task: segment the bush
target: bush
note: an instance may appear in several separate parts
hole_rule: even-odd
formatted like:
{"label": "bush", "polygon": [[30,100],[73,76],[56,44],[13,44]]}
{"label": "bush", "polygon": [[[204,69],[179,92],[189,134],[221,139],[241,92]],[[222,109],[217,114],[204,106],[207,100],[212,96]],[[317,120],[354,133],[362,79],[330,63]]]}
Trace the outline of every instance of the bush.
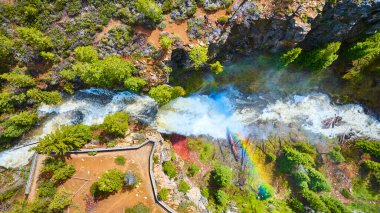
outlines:
{"label": "bush", "polygon": [[309,186],[310,189],[316,192],[325,191],[330,191],[331,189],[331,187],[324,176],[323,175],[323,174],[313,168],[307,168],[307,173],[310,179]]}
{"label": "bush", "polygon": [[316,211],[320,212],[324,212],[328,213],[330,212],[328,208],[322,200],[321,200],[319,195],[310,190],[308,190],[306,189],[301,192],[302,197],[304,198],[310,207]]}
{"label": "bush", "polygon": [[348,199],[352,199],[353,197],[349,191],[349,190],[345,188],[341,190],[341,194],[346,198]]}
{"label": "bush", "polygon": [[107,194],[110,193],[116,192],[122,189],[123,186],[124,174],[123,172],[117,169],[111,169],[105,172],[96,183],[97,187],[99,191]]}
{"label": "bush", "polygon": [[364,152],[367,153],[372,156],[376,157],[380,157],[380,142],[366,141],[357,141],[354,146],[359,149],[360,149]]}
{"label": "bush", "polygon": [[0,94],[0,113],[9,112],[13,111],[14,107],[14,106],[18,105],[22,103],[26,100],[26,95],[22,93],[18,95],[12,94],[7,92],[3,92],[1,93]]}
{"label": "bush", "polygon": [[295,212],[304,212],[305,208],[304,210],[304,205],[299,200],[295,198],[293,198],[288,200],[287,199],[287,203],[290,208]]}
{"label": "bush", "polygon": [[331,160],[332,160],[337,163],[341,163],[345,161],[345,159],[340,150],[340,147],[339,146],[335,146],[332,151],[331,151],[327,154]]}
{"label": "bush", "polygon": [[55,183],[57,182],[61,182],[68,179],[68,178],[72,177],[75,172],[75,167],[71,165],[67,165],[66,163],[63,159],[50,157],[44,160],[44,166],[41,170],[41,174],[43,174],[43,177]]}
{"label": "bush", "polygon": [[62,190],[55,194],[49,205],[48,209],[53,212],[60,212],[70,205],[72,201],[71,198],[72,195],[68,192],[64,190]]}
{"label": "bush", "polygon": [[57,182],[66,180],[74,175],[75,171],[76,171],[74,166],[70,165],[65,165],[67,166],[62,167],[57,170],[55,170],[51,179],[52,181]]}
{"label": "bush", "polygon": [[38,117],[36,113],[30,113],[25,111],[18,114],[12,116],[2,123],[0,125],[3,129],[2,133],[2,137],[13,139],[11,138],[17,138],[21,136],[26,132],[32,128],[38,121]]}
{"label": "bush", "polygon": [[58,56],[51,52],[49,52],[41,51],[40,54],[43,59],[44,57],[44,60],[51,62],[58,62],[60,60]]}
{"label": "bush", "polygon": [[160,41],[159,41],[162,48],[166,50],[168,50],[172,48],[173,39],[168,36],[164,35],[160,37]]}
{"label": "bush", "polygon": [[206,198],[208,199],[209,197],[209,189],[206,187],[202,187],[201,190],[201,195]]}
{"label": "bush", "polygon": [[164,173],[170,177],[170,178],[174,178],[177,174],[176,172],[176,168],[174,164],[172,163],[174,162],[168,161],[167,161],[163,163],[163,169]]}
{"label": "bush", "polygon": [[93,62],[97,60],[98,60],[98,54],[96,50],[91,46],[85,46],[81,47],[77,47],[74,51],[78,60],[78,61],[83,62]]}
{"label": "bush", "polygon": [[153,21],[156,22],[162,19],[163,15],[161,8],[152,0],[137,0],[136,5],[137,11],[140,12]]}
{"label": "bush", "polygon": [[293,48],[285,53],[281,55],[281,61],[283,65],[284,66],[286,67],[287,66],[298,58],[299,55],[302,51],[302,49],[298,47],[294,48]]}
{"label": "bush", "polygon": [[9,73],[5,73],[1,75],[0,74],[0,78],[7,80],[9,83],[15,86],[20,87],[30,87],[35,85],[35,83],[34,79],[30,76],[25,74],[14,72],[13,71]]}
{"label": "bush", "polygon": [[158,193],[158,199],[162,201],[166,200],[166,199],[169,194],[169,190],[166,188],[162,188]]}
{"label": "bush", "polygon": [[211,71],[216,74],[218,75],[219,74],[223,72],[223,65],[220,65],[222,64],[218,61],[214,62],[216,63],[210,64]]}
{"label": "bush", "polygon": [[124,85],[126,89],[135,92],[139,92],[147,83],[144,79],[135,77],[131,77],[124,81]]}
{"label": "bush", "polygon": [[38,188],[38,197],[42,198],[45,197],[52,198],[55,194],[57,190],[57,188],[54,183],[53,181],[48,180],[41,183]]}
{"label": "bush", "polygon": [[62,98],[60,94],[56,91],[51,92],[45,91],[35,88],[34,88],[27,91],[27,97],[34,101],[36,103],[44,103],[50,105],[54,105],[60,103],[62,100]]}
{"label": "bush", "polygon": [[199,69],[203,64],[207,62],[208,59],[207,50],[208,52],[207,47],[197,46],[195,46],[192,50],[191,48],[189,55],[191,60],[193,61],[195,69]]}
{"label": "bush", "polygon": [[323,195],[319,197],[321,198],[321,199],[325,204],[331,212],[336,213],[348,213],[350,212],[339,200],[335,198],[330,196]]}
{"label": "bush", "polygon": [[302,53],[300,57],[298,58],[300,62],[304,67],[313,71],[321,71],[325,69],[331,65],[338,57],[337,53],[340,47],[341,43],[339,42],[333,42],[328,44],[324,47],[313,50],[309,52]]}
{"label": "bush", "polygon": [[152,211],[149,208],[142,203],[139,203],[137,204],[131,208],[127,208],[125,211],[125,213],[149,213]]}
{"label": "bush", "polygon": [[226,193],[222,190],[218,190],[215,194],[215,199],[218,204],[222,206],[226,206],[229,200],[229,198],[227,194],[228,193]]}
{"label": "bush", "polygon": [[12,54],[12,51],[14,44],[13,40],[12,40],[1,34],[0,35],[0,61],[7,61],[8,57]]}
{"label": "bush", "polygon": [[42,32],[34,28],[22,27],[17,27],[16,30],[22,40],[28,44],[33,46],[39,49],[43,50],[48,48],[52,46],[51,40],[49,36],[45,36]]}
{"label": "bush", "polygon": [[188,169],[187,174],[188,176],[192,177],[197,173],[199,172],[200,168],[197,164],[193,163],[191,163]]}
{"label": "bush", "polygon": [[229,167],[222,165],[219,165],[215,166],[213,171],[212,174],[213,179],[215,182],[215,183],[219,188],[228,187],[231,185],[232,181],[232,171]]}
{"label": "bush", "polygon": [[302,165],[308,167],[314,166],[315,164],[313,159],[310,155],[303,153],[300,152],[292,148],[288,147],[284,147],[283,150],[283,154],[278,160],[278,166],[280,171],[285,172],[289,172],[298,165]]}
{"label": "bush", "polygon": [[118,165],[125,165],[126,160],[124,156],[117,156],[115,159],[115,163]]}
{"label": "bush", "polygon": [[123,136],[125,133],[129,128],[128,121],[129,117],[127,113],[123,112],[116,112],[116,113],[109,115],[106,116],[102,125],[102,128],[109,134],[116,136]]}
{"label": "bush", "polygon": [[219,17],[217,20],[217,22],[223,25],[227,23],[229,19],[228,16],[224,16],[226,15]]}
{"label": "bush", "polygon": [[168,103],[172,100],[178,97],[185,95],[185,92],[183,88],[178,86],[174,87],[171,87],[167,85],[159,85],[159,86],[151,88],[151,89],[149,92],[150,97],[151,97],[160,104],[163,105]]}
{"label": "bush", "polygon": [[64,154],[69,151],[80,149],[84,145],[89,142],[92,137],[92,132],[90,127],[82,124],[78,124],[70,126],[63,126],[52,133],[48,134],[44,138],[40,139],[38,145],[32,149],[45,154],[49,154],[53,152],[57,154]]}
{"label": "bush", "polygon": [[181,180],[178,186],[178,190],[181,192],[185,193],[186,194],[190,189],[190,185],[186,182],[182,180]]}
{"label": "bush", "polygon": [[196,152],[199,153],[199,157],[202,162],[207,162],[211,159],[213,152],[213,145],[209,143],[207,143],[197,139],[189,139],[189,141],[188,145],[191,150]]}

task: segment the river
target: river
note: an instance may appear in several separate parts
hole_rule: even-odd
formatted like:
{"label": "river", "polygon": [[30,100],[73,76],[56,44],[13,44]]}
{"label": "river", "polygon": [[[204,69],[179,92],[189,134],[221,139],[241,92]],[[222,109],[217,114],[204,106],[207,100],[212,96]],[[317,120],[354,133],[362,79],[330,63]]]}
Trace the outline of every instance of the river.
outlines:
{"label": "river", "polygon": [[[38,127],[20,141],[17,146],[0,153],[0,166],[14,168],[26,165],[34,153],[28,150],[34,145],[22,147],[23,145],[34,144],[42,137],[50,133],[59,126],[80,123],[91,125],[101,123],[106,115],[119,111],[127,111],[130,116],[158,129],[161,133],[176,133],[188,136],[196,136],[205,135],[214,138],[225,138],[227,128],[242,135],[259,140],[263,140],[271,136],[291,137],[300,140],[306,140],[310,142],[324,142],[342,135],[353,137],[365,137],[380,140],[380,121],[366,112],[360,104],[334,104],[329,97],[313,82],[320,82],[304,73],[298,73],[292,74],[280,71],[265,69],[247,64],[247,60],[241,63],[228,65],[225,69],[226,74],[217,79],[207,78],[211,86],[217,81],[218,85],[204,92],[198,92],[185,97],[178,98],[167,105],[159,108],[155,101],[149,97],[128,92],[115,92],[107,90],[94,88],[78,91],[59,105],[55,106],[42,105],[38,109],[38,115],[46,119]],[[333,125],[326,125],[326,119],[333,119],[338,117],[340,121]],[[250,77],[244,77],[248,73]],[[236,79],[241,82],[237,84]]]}

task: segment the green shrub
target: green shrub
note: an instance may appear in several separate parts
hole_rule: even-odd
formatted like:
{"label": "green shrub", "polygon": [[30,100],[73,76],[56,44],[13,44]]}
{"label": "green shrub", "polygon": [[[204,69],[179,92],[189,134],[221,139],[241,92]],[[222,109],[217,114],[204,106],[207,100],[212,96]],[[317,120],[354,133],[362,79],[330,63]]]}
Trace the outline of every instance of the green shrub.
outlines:
{"label": "green shrub", "polygon": [[339,200],[334,197],[323,195],[319,197],[321,198],[321,199],[325,204],[331,212],[336,213],[348,213],[350,212]]}
{"label": "green shrub", "polygon": [[345,161],[345,159],[340,150],[340,147],[339,146],[335,146],[334,149],[327,154],[331,160],[332,160],[337,163],[341,163]]}
{"label": "green shrub", "polygon": [[163,13],[160,7],[152,0],[137,0],[136,5],[137,11],[140,12],[153,21],[156,22],[162,19],[163,15]]}
{"label": "green shrub", "polygon": [[302,52],[302,49],[298,47],[294,48],[293,48],[281,55],[281,60],[284,67],[288,66],[288,65],[296,60],[301,52]]}
{"label": "green shrub", "polygon": [[158,199],[163,201],[166,200],[166,199],[169,194],[169,190],[166,188],[162,188],[158,193]]}
{"label": "green shrub", "polygon": [[176,168],[172,161],[167,161],[163,163],[163,169],[164,173],[170,177],[170,178],[174,178],[177,174],[176,172]]}
{"label": "green shrub", "polygon": [[222,190],[218,190],[215,194],[215,199],[218,204],[222,206],[226,206],[229,200],[228,194],[226,193]]}
{"label": "green shrub", "polygon": [[190,138],[189,141],[188,145],[191,150],[196,152],[199,153],[199,157],[201,161],[202,162],[206,163],[207,162],[211,159],[213,152],[213,148],[214,148],[212,144],[201,141],[202,140],[194,139]]}
{"label": "green shrub", "polygon": [[57,182],[66,180],[74,175],[75,171],[76,171],[74,166],[70,165],[65,165],[65,166],[58,169],[53,172],[53,175],[51,179],[52,181]]}
{"label": "green shrub", "polygon": [[298,57],[298,58],[300,62],[304,67],[313,71],[321,71],[325,69],[331,65],[338,57],[337,53],[340,48],[341,43],[339,42],[333,42],[328,44],[321,48],[315,49],[311,51],[307,52],[302,52],[300,57]]}
{"label": "green shrub", "polygon": [[111,114],[106,116],[102,125],[102,128],[109,134],[116,136],[123,136],[125,133],[129,128],[128,121],[129,117],[127,113],[123,112],[117,112],[113,114]]}
{"label": "green shrub", "polygon": [[315,155],[316,153],[312,146],[310,146],[312,145],[306,142],[299,142],[297,143],[293,146],[293,147],[300,152],[311,155]]}
{"label": "green shrub", "polygon": [[219,17],[217,20],[217,22],[223,25],[227,23],[229,19],[228,16],[224,16],[226,15]]}
{"label": "green shrub", "polygon": [[299,200],[295,198],[290,198],[292,199],[287,200],[287,203],[290,208],[295,212],[304,212],[304,205]]}
{"label": "green shrub", "polygon": [[379,142],[367,141],[357,141],[354,146],[359,149],[360,149],[364,152],[367,153],[372,156],[376,157],[380,157],[380,144]]}
{"label": "green shrub", "polygon": [[51,92],[45,91],[35,88],[34,88],[27,91],[27,97],[37,103],[44,103],[50,105],[54,105],[60,103],[62,100],[62,98],[60,94],[56,91]]}
{"label": "green shrub", "polygon": [[7,200],[15,195],[16,195],[18,190],[17,189],[15,190],[7,190],[6,192],[2,192],[0,195],[0,203],[2,203],[2,202]]}
{"label": "green shrub", "polygon": [[285,172],[290,172],[294,167],[298,165],[302,165],[308,167],[314,166],[315,164],[313,159],[310,155],[303,153],[300,152],[295,149],[288,147],[283,147],[283,152],[282,156],[278,159],[278,167],[280,171]]}
{"label": "green shrub", "polygon": [[51,52],[49,52],[41,51],[40,54],[43,59],[44,57],[44,60],[51,62],[58,62],[60,60],[58,56]]}
{"label": "green shrub", "polygon": [[38,117],[36,113],[30,113],[25,111],[12,116],[2,123],[0,125],[3,129],[2,134],[3,137],[8,138],[16,138],[20,137],[26,132],[32,128],[38,121]]}
{"label": "green shrub", "polygon": [[323,201],[321,200],[319,195],[312,191],[306,189],[301,192],[302,197],[304,198],[310,207],[316,211],[321,212],[330,213],[330,211]]}
{"label": "green shrub", "polygon": [[197,164],[193,163],[191,163],[188,169],[187,174],[188,176],[192,177],[199,172],[200,168]]}
{"label": "green shrub", "polygon": [[137,204],[131,208],[127,208],[125,211],[125,213],[149,213],[152,211],[149,208],[142,203],[139,203]]}
{"label": "green shrub", "polygon": [[178,186],[178,190],[181,192],[185,193],[186,194],[190,189],[190,185],[186,182],[182,180],[181,180]]}
{"label": "green shrub", "polygon": [[44,50],[42,49],[46,49],[52,46],[51,40],[49,36],[45,36],[42,32],[34,28],[22,27],[17,27],[16,30],[22,40],[28,44],[34,46],[39,49]]}
{"label": "green shrub", "polygon": [[20,87],[30,87],[35,85],[35,83],[34,79],[30,76],[25,74],[14,72],[13,71],[9,73],[5,73],[1,75],[0,74],[0,78],[7,80],[9,83],[15,86]]}
{"label": "green shrub", "polygon": [[208,199],[209,197],[209,189],[206,187],[202,187],[201,190],[201,195],[206,198]]}
{"label": "green shrub", "polygon": [[212,177],[215,182],[216,185],[221,188],[230,186],[232,182],[232,171],[229,167],[222,165],[219,165],[215,166],[212,173]]}
{"label": "green shrub", "polygon": [[7,60],[12,53],[13,51],[14,41],[1,34],[0,35],[0,61],[7,61]]}
{"label": "green shrub", "polygon": [[97,182],[97,187],[99,191],[106,193],[111,193],[116,192],[122,189],[123,185],[124,173],[121,171],[117,169],[110,169],[103,174]]}
{"label": "green shrub", "polygon": [[54,196],[57,190],[57,188],[54,183],[53,181],[48,180],[41,183],[38,188],[38,197],[46,197],[50,198]]}
{"label": "green shrub", "polygon": [[72,203],[72,195],[68,192],[64,190],[63,190],[56,193],[50,203],[48,209],[53,212],[61,212],[68,206]]}
{"label": "green shrub", "polygon": [[206,63],[208,59],[207,51],[208,51],[207,47],[197,46],[194,47],[194,48],[190,50],[189,54],[190,58],[193,62],[195,69],[199,69],[202,65]]}
{"label": "green shrub", "polygon": [[309,186],[310,189],[316,192],[325,191],[331,191],[331,187],[324,176],[323,175],[323,174],[313,168],[307,168],[307,173],[310,179]]}
{"label": "green shrub", "polygon": [[140,91],[147,83],[144,79],[136,77],[131,77],[124,81],[124,85],[126,89],[135,92],[140,92]]}
{"label": "green shrub", "polygon": [[353,197],[349,191],[349,190],[345,188],[341,190],[341,194],[346,198],[348,199],[352,199]]}
{"label": "green shrub", "polygon": [[93,62],[97,60],[98,60],[98,55],[97,50],[96,50],[91,46],[84,46],[82,47],[77,47],[74,51],[78,60],[78,61],[83,62]]}
{"label": "green shrub", "polygon": [[218,75],[219,74],[223,72],[223,65],[220,65],[222,64],[218,61],[214,62],[216,63],[210,64],[211,71],[216,74]]}
{"label": "green shrub", "polygon": [[117,156],[115,159],[115,163],[118,165],[125,165],[126,160],[124,156]]}
{"label": "green shrub", "polygon": [[178,86],[174,87],[171,87],[167,85],[160,85],[150,89],[149,94],[150,98],[151,97],[156,100],[159,104],[164,105],[168,103],[172,100],[178,97],[185,95],[185,92],[183,88]]}
{"label": "green shrub", "polygon": [[160,44],[163,49],[168,50],[172,48],[173,40],[173,39],[168,36],[164,35],[162,36],[160,36],[160,41],[159,39]]}
{"label": "green shrub", "polygon": [[92,137],[92,132],[90,127],[82,124],[78,124],[70,126],[63,126],[52,133],[48,134],[44,138],[40,139],[38,145],[35,147],[33,149],[39,152],[47,154],[54,152],[57,154],[64,154],[69,151],[80,149],[84,145],[89,142]]}
{"label": "green shrub", "polygon": [[44,160],[44,166],[41,170],[41,174],[43,174],[43,177],[55,183],[64,181],[71,177],[72,177],[75,172],[76,171],[74,166],[70,165],[67,164],[63,159],[59,158],[54,158],[50,157]]}

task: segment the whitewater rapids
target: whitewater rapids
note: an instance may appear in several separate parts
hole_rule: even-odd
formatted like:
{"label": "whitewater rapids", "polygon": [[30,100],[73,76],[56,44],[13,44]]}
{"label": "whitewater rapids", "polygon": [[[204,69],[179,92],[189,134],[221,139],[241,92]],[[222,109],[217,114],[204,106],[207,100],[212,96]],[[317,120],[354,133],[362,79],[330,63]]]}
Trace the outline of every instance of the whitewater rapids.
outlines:
{"label": "whitewater rapids", "polygon": [[[102,123],[106,115],[119,111],[126,111],[133,117],[156,128],[163,133],[175,133],[187,136],[197,136],[204,135],[219,139],[225,139],[227,128],[242,135],[260,139],[265,139],[270,136],[288,136],[293,132],[302,133],[307,141],[314,142],[334,138],[340,135],[353,135],[357,137],[367,137],[380,140],[380,122],[372,116],[368,115],[360,105],[354,104],[338,105],[332,104],[330,99],[327,95],[319,93],[313,93],[305,95],[295,95],[285,98],[277,99],[269,95],[259,94],[245,95],[233,89],[227,89],[221,92],[215,93],[209,95],[195,94],[188,97],[181,97],[158,109],[157,103],[151,98],[128,92],[115,92],[99,89],[89,89],[76,92],[72,97],[60,105],[54,106],[41,106],[38,110],[39,115],[48,117],[34,136],[22,139],[18,146],[38,142],[38,139],[50,133],[59,126],[80,123],[90,125]],[[28,150],[33,146],[28,146],[18,149],[9,149],[0,153],[0,166],[8,168],[16,168],[27,164],[34,152]],[[333,128],[324,126],[323,123],[326,119],[340,116],[343,120]]]}

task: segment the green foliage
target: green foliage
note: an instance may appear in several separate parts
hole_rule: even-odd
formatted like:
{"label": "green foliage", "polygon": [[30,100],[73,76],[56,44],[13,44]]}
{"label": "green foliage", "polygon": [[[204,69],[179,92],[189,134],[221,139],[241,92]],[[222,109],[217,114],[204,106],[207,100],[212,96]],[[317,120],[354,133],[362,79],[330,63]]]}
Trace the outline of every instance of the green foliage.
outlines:
{"label": "green foliage", "polygon": [[125,47],[123,46],[129,45],[128,43],[131,39],[133,35],[132,32],[133,32],[131,27],[130,26],[120,25],[122,26],[118,26],[111,28],[112,29],[108,32],[108,36],[107,37],[102,39],[102,42],[105,44],[112,44],[113,46],[121,49]]}
{"label": "green foliage", "polygon": [[191,163],[188,169],[187,174],[188,176],[192,177],[199,172],[200,168],[197,164],[193,163]]}
{"label": "green foliage", "polygon": [[337,53],[340,47],[341,43],[339,42],[333,42],[328,44],[321,48],[315,49],[311,51],[307,52],[302,52],[300,56],[301,57],[298,57],[299,61],[304,67],[313,71],[322,71],[324,70],[332,64],[338,57]]}
{"label": "green foliage", "polygon": [[208,58],[207,51],[208,51],[207,47],[197,46],[194,47],[194,48],[190,50],[189,55],[191,60],[193,61],[195,69],[199,69],[203,64],[207,62]]}
{"label": "green foliage", "polygon": [[139,203],[137,204],[131,208],[127,208],[125,211],[125,213],[149,213],[152,211],[149,208],[142,203]]}
{"label": "green foliage", "polygon": [[18,71],[23,70],[23,71],[26,69],[18,68],[16,67],[12,72],[8,73],[3,73],[5,74],[0,75],[0,78],[4,79],[10,83],[11,84],[18,87],[30,87],[35,85],[35,83],[34,79],[30,76]]}
{"label": "green foliage", "polygon": [[311,145],[312,144],[310,144],[306,142],[300,142],[296,143],[293,147],[300,152],[311,155],[315,155],[316,152],[315,151]]}
{"label": "green foliage", "polygon": [[229,201],[229,197],[227,193],[222,190],[218,190],[215,194],[215,199],[218,204],[222,206],[226,206]]}
{"label": "green foliage", "polygon": [[51,180],[55,182],[58,182],[66,180],[74,175],[75,171],[75,167],[71,165],[67,165],[59,169],[54,171],[52,176]]}
{"label": "green foliage", "polygon": [[14,45],[14,41],[13,40],[8,38],[5,36],[0,34],[0,61],[6,61],[8,58],[12,53],[12,49]]}
{"label": "green foliage", "polygon": [[133,25],[134,21],[134,17],[132,13],[131,13],[129,8],[128,7],[124,7],[120,9],[116,12],[116,17],[118,17],[124,24]]}
{"label": "green foliage", "polygon": [[0,125],[3,129],[0,136],[7,138],[17,138],[21,136],[27,131],[31,129],[38,121],[38,117],[36,113],[32,113],[25,111],[24,111],[12,116],[2,123]]}
{"label": "green foliage", "polygon": [[41,170],[41,174],[47,179],[55,183],[57,182],[61,182],[66,180],[73,176],[75,172],[76,171],[74,166],[66,164],[66,163],[63,159],[57,158],[52,158],[50,157],[44,160],[44,166]]}
{"label": "green foliage", "polygon": [[68,192],[64,190],[61,190],[55,194],[53,198],[50,202],[48,209],[54,212],[60,212],[70,205],[72,201],[71,199],[72,195]]}
{"label": "green foliage", "polygon": [[362,167],[363,168],[368,171],[379,172],[380,172],[380,163],[369,160],[364,160],[366,161],[363,161],[361,165]]}
{"label": "green foliage", "polygon": [[345,159],[340,150],[340,146],[335,146],[332,151],[331,151],[327,154],[330,158],[331,159],[335,162],[337,163],[341,163],[345,161]]}
{"label": "green foliage", "polygon": [[116,164],[119,165],[125,165],[126,160],[124,156],[116,156],[115,161]]}
{"label": "green foliage", "polygon": [[325,191],[330,191],[331,189],[331,187],[326,179],[323,175],[323,174],[313,168],[309,167],[311,168],[307,168],[307,173],[310,179],[309,186],[310,189],[316,192]]}
{"label": "green foliage", "polygon": [[12,197],[16,194],[17,194],[17,189],[15,190],[8,190],[4,192],[3,191],[0,195],[0,203],[2,203],[2,202],[7,200]]}
{"label": "green foliage", "polygon": [[173,39],[166,35],[162,35],[164,36],[160,36],[160,41],[159,39],[160,44],[163,49],[168,50],[172,48],[173,40]]}
{"label": "green foliage", "polygon": [[302,49],[298,47],[294,48],[293,48],[281,55],[281,61],[283,65],[284,66],[286,67],[287,66],[291,63],[293,62],[297,59],[299,55],[302,51]]}
{"label": "green foliage", "polygon": [[301,192],[302,197],[304,198],[309,206],[316,211],[320,212],[329,213],[330,213],[330,211],[323,201],[321,200],[319,195],[312,191],[306,189]]}
{"label": "green foliage", "polygon": [[359,77],[359,76],[363,70],[365,68],[373,63],[380,55],[380,32],[378,32],[366,38],[363,42],[360,42],[357,43],[348,50],[345,54],[345,58],[346,58],[352,61],[354,66],[343,76],[344,79],[353,80]]}
{"label": "green foliage", "polygon": [[218,61],[214,62],[216,63],[210,64],[211,71],[216,74],[218,75],[219,74],[223,72],[223,65],[220,65],[222,64]]}
{"label": "green foliage", "polygon": [[208,199],[209,197],[209,189],[206,187],[202,187],[201,190],[201,195],[206,198]]}
{"label": "green foliage", "polygon": [[158,199],[163,201],[166,200],[166,199],[169,194],[169,190],[166,188],[162,188],[158,193]]}
{"label": "green foliage", "polygon": [[215,182],[215,183],[219,188],[223,188],[228,187],[231,185],[232,181],[232,171],[229,167],[222,165],[219,165],[215,166],[212,173],[212,177]]}
{"label": "green foliage", "polygon": [[283,154],[278,160],[278,166],[280,171],[285,172],[290,172],[294,167],[298,165],[302,165],[308,167],[314,166],[315,164],[313,159],[310,155],[303,153],[300,152],[295,149],[288,147],[284,147],[283,150]]}
{"label": "green foliage", "polygon": [[186,182],[182,180],[179,182],[178,189],[179,191],[184,193],[186,194],[190,189],[190,185]]}
{"label": "green foliage", "polygon": [[201,161],[202,162],[206,163],[207,162],[211,159],[213,152],[213,145],[209,143],[207,143],[197,139],[190,138],[189,141],[188,145],[191,150],[196,152],[199,153],[199,157]]}
{"label": "green foliage", "polygon": [[111,169],[105,172],[96,183],[98,190],[104,193],[111,193],[116,192],[122,189],[123,185],[124,173],[121,171],[117,169]]}
{"label": "green foliage", "polygon": [[38,197],[42,198],[45,197],[51,198],[56,194],[57,188],[54,183],[53,181],[48,180],[46,181],[41,182],[38,188]]}
{"label": "green foliage", "polygon": [[108,56],[103,60],[97,60],[91,63],[79,62],[73,65],[72,69],[74,73],[80,77],[83,82],[89,85],[110,88],[114,88],[121,83],[123,83],[127,78],[131,76],[132,72],[135,68],[131,62],[126,61],[121,58],[117,56]]}
{"label": "green foliage", "polygon": [[15,106],[22,103],[26,100],[26,96],[24,93],[18,94],[20,95],[13,94],[6,92],[2,92],[4,93],[0,93],[0,114],[5,112],[9,112],[13,111],[14,107]]}
{"label": "green foliage", "polygon": [[164,0],[164,3],[162,5],[162,9],[163,13],[166,13],[171,12],[172,9],[174,4],[173,0]]}
{"label": "green foliage", "polygon": [[47,91],[43,91],[39,89],[35,88],[34,88],[27,91],[27,97],[32,100],[36,103],[44,103],[50,105],[54,105],[60,103],[62,100],[62,98],[58,91],[53,91],[51,92]]}
{"label": "green foliage", "polygon": [[185,95],[185,92],[183,88],[178,86],[174,87],[171,87],[167,85],[160,85],[150,89],[149,93],[150,97],[151,97],[156,100],[159,104],[164,105],[168,103],[172,100],[178,97]]}
{"label": "green foliage", "polygon": [[345,188],[341,190],[341,194],[346,198],[348,199],[352,199],[353,197],[349,191],[349,190]]}
{"label": "green foliage", "polygon": [[319,197],[321,198],[321,199],[325,204],[331,212],[336,213],[348,213],[350,212],[339,200],[334,197],[323,195]]}
{"label": "green foliage", "polygon": [[164,173],[170,177],[170,178],[174,178],[177,175],[176,168],[172,161],[167,161],[163,163],[163,169]]}
{"label": "green foliage", "polygon": [[292,199],[287,200],[287,203],[290,208],[295,212],[304,212],[304,205],[299,200],[295,198],[290,198]]}
{"label": "green foliage", "polygon": [[360,149],[364,152],[367,153],[372,156],[376,157],[380,157],[380,144],[379,142],[367,141],[358,141],[353,145],[357,148]]}
{"label": "green foliage", "polygon": [[90,127],[82,124],[78,124],[70,126],[63,126],[52,133],[48,134],[43,138],[39,140],[39,144],[35,147],[33,149],[39,152],[47,154],[54,152],[58,154],[64,154],[69,151],[80,149],[84,145],[89,142],[92,136],[92,132]]}
{"label": "green foliage", "polygon": [[378,204],[374,203],[372,203],[364,201],[356,201],[349,204],[349,208],[352,210],[356,210],[353,212],[357,212],[370,213],[378,212],[379,208],[378,209]]}
{"label": "green foliage", "polygon": [[228,16],[224,16],[226,15],[219,17],[217,20],[217,22],[223,25],[227,23],[229,19]]}
{"label": "green foliage", "polygon": [[45,36],[42,32],[34,28],[22,27],[17,27],[16,30],[22,40],[28,44],[34,46],[39,49],[43,50],[48,48],[52,46],[51,40],[49,36]]}
{"label": "green foliage", "polygon": [[124,81],[124,85],[126,89],[135,92],[139,92],[147,83],[144,79],[136,77],[131,77]]}
{"label": "green foliage", "polygon": [[52,52],[48,52],[42,51],[40,53],[41,57],[43,57],[46,61],[53,62],[57,62],[59,61],[59,57],[53,53]]}
{"label": "green foliage", "polygon": [[129,128],[128,121],[129,117],[127,113],[123,112],[115,112],[117,113],[107,115],[104,120],[103,125],[102,123],[102,128],[109,134],[117,136],[123,136],[125,133]]}
{"label": "green foliage", "polygon": [[98,60],[98,54],[96,50],[91,46],[85,46],[81,47],[77,47],[74,51],[78,60],[78,61],[83,62],[93,62],[97,60]]}
{"label": "green foliage", "polygon": [[136,7],[138,12],[140,12],[146,16],[148,18],[155,22],[159,21],[162,19],[163,15],[162,9],[152,0],[137,0],[136,3]]}

